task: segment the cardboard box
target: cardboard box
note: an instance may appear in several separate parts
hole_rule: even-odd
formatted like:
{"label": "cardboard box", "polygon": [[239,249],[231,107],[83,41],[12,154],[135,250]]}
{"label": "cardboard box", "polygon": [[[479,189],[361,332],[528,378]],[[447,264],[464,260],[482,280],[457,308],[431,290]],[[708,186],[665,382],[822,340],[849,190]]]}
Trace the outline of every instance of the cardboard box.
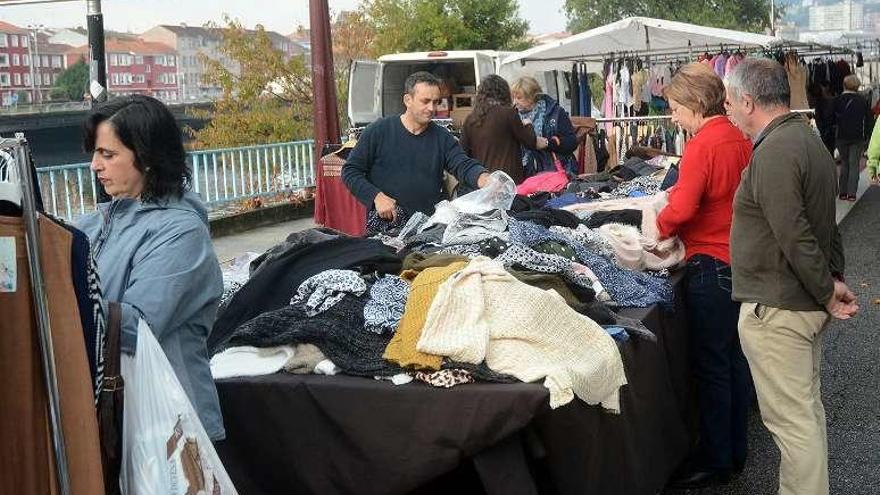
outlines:
{"label": "cardboard box", "polygon": [[453,109],[473,108],[475,105],[476,93],[461,93],[453,95]]}

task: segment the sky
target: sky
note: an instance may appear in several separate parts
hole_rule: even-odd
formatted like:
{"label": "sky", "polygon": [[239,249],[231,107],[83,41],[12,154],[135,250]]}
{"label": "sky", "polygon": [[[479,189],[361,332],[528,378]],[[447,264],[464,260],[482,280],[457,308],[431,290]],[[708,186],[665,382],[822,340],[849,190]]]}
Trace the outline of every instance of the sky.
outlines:
{"label": "sky", "polygon": [[[176,24],[201,25],[208,21],[221,22],[224,13],[232,15],[248,27],[260,23],[267,29],[287,34],[295,30],[298,25],[308,25],[308,0],[102,0],[105,28],[119,31],[142,32],[158,24]],[[85,25],[86,4],[84,0],[49,4],[17,5],[0,5],[0,20],[24,27],[31,24],[41,24],[47,27],[72,27]],[[537,34],[564,30],[566,20],[561,10],[564,0],[519,0],[521,16],[530,23],[530,32]],[[332,11],[353,9],[359,4],[359,0],[328,0]]]}

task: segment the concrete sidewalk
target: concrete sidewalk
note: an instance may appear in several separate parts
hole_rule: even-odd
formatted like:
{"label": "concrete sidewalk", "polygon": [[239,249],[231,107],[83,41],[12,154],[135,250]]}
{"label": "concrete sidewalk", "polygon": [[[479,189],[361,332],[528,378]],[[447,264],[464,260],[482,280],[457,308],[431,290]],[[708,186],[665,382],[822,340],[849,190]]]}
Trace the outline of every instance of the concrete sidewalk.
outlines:
{"label": "concrete sidewalk", "polygon": [[291,233],[309,229],[317,226],[311,218],[307,218],[277,224],[252,230],[238,234],[213,239],[214,248],[221,265],[225,265],[235,258],[249,252],[261,253],[281,242]]}

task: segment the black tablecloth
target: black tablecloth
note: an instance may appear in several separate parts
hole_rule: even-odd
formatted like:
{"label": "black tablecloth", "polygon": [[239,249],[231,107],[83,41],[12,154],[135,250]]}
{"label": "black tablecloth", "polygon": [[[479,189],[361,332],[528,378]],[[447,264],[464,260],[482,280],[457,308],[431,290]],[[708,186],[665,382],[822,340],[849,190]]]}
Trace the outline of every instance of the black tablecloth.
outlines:
{"label": "black tablecloth", "polygon": [[623,310],[623,315],[639,319],[659,337],[657,343],[633,338],[620,346],[629,384],[621,389],[621,414],[613,415],[577,400],[551,411],[548,391],[539,384],[470,384],[442,390],[419,383],[397,386],[387,382],[354,377],[277,374],[270,376],[221,380],[217,383],[228,437],[217,448],[233,481],[242,495],[355,493],[362,494],[398,494],[423,491],[427,485],[461,471],[462,467],[475,468],[480,477],[452,476],[457,483],[472,482],[466,492],[513,493],[610,494],[656,494],[685,455],[689,447],[686,330],[679,280],[676,276],[676,311],[655,308]]}

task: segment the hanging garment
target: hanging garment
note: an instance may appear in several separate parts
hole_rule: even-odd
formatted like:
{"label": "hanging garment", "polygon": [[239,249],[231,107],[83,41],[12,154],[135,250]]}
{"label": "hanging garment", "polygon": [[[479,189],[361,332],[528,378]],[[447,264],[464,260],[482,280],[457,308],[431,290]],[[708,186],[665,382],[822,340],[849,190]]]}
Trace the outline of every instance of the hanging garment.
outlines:
{"label": "hanging garment", "polygon": [[581,88],[579,82],[579,75],[578,64],[576,63],[572,65],[572,70],[569,76],[568,80],[570,91],[570,116],[581,116],[581,110],[580,97]]}
{"label": "hanging garment", "polygon": [[584,66],[579,74],[578,81],[580,92],[580,116],[588,117],[592,117],[592,90],[588,81],[588,75]]}
{"label": "hanging garment", "polygon": [[[0,436],[5,446],[0,452],[0,494],[57,494],[48,418],[48,403],[38,342],[23,221],[21,217],[0,217],[0,238],[5,249],[14,249],[16,288],[0,292],[0,307],[4,308],[0,321],[0,392],[5,399],[0,402]],[[60,423],[65,441],[72,495],[104,493],[103,479],[93,385],[85,347],[76,294],[71,275],[71,233],[42,215],[38,221],[40,236],[40,251],[51,329],[60,402]]]}
{"label": "hanging garment", "polygon": [[619,388],[627,383],[621,358],[616,344],[597,324],[569,308],[560,295],[553,291],[546,291],[524,284],[505,271],[502,263],[479,257],[442,285],[429,312],[418,346],[420,351],[449,357],[454,360],[476,364],[485,360],[488,367],[496,371],[510,374],[525,382],[542,381],[550,393],[550,404],[553,409],[566,404],[576,396],[589,404],[600,404],[611,412],[619,412]]}
{"label": "hanging garment", "polygon": [[791,109],[795,110],[800,109],[808,109],[809,107],[806,91],[807,76],[805,67],[799,61],[797,55],[793,54],[789,54],[785,60],[785,69],[788,77],[791,94],[790,105]]}

